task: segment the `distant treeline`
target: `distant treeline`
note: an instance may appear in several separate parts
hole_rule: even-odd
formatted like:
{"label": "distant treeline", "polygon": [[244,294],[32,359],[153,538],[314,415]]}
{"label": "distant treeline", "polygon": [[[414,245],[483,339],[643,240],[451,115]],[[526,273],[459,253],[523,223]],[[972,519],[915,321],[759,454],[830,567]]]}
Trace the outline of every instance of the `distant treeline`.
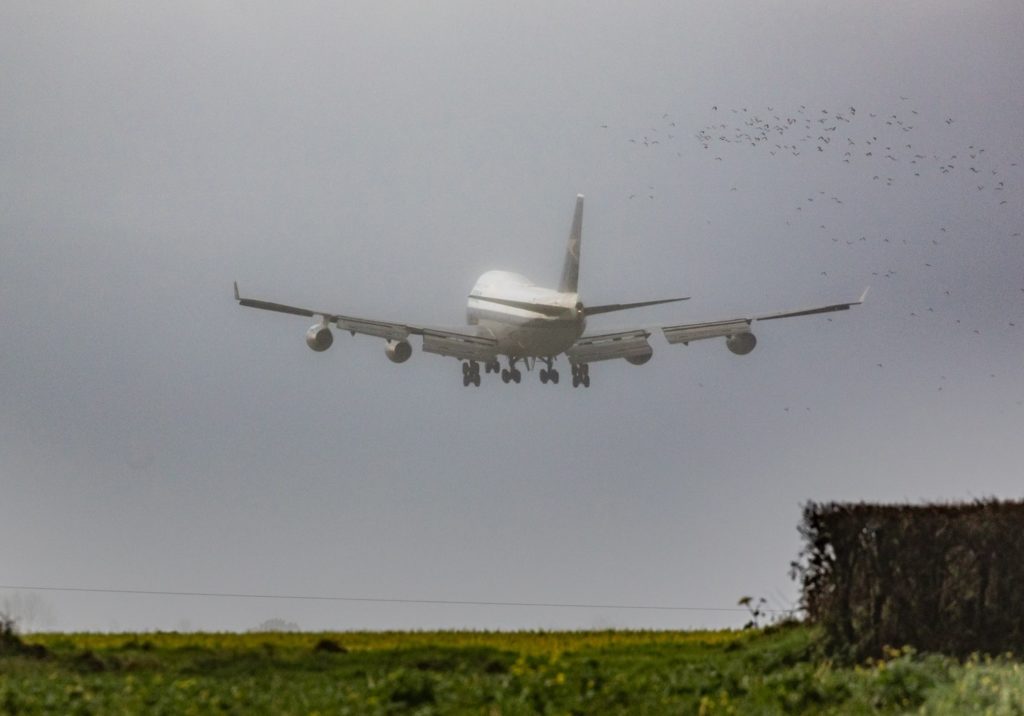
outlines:
{"label": "distant treeline", "polygon": [[883,647],[909,645],[924,650],[962,656],[972,652],[1024,654],[1024,502],[988,500],[965,504],[893,505],[807,503],[799,530],[805,542],[799,561],[792,565],[802,583],[803,605],[811,621],[822,627],[829,651],[857,659],[881,655]]}

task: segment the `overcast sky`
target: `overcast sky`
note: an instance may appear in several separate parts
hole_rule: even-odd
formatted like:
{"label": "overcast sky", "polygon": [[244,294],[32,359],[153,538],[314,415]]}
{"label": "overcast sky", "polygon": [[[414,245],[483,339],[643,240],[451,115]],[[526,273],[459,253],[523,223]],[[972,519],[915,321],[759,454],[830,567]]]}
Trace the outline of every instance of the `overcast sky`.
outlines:
{"label": "overcast sky", "polygon": [[[505,3],[14,2],[0,10],[0,585],[414,599],[732,608],[746,594],[784,609],[797,601],[787,565],[798,554],[800,506],[808,500],[924,501],[1022,496],[1024,363],[1024,11],[1019,2]],[[251,296],[368,317],[458,327],[464,320],[466,295],[480,272],[501,267],[555,285],[577,192],[586,195],[580,289],[589,304],[691,295],[690,302],[592,319],[591,329],[657,326],[854,300],[870,284],[868,303],[845,313],[764,323],[754,353],[734,357],[719,340],[674,347],[653,336],[654,358],[642,369],[620,361],[592,365],[590,390],[544,385],[531,373],[517,387],[486,376],[480,389],[463,389],[457,361],[419,352],[403,366],[388,362],[379,339],[338,335],[331,351],[315,355],[303,342],[309,320],[241,308],[231,299],[233,279]],[[37,592],[57,629],[246,629],[275,616],[309,629],[671,627],[740,626],[743,613],[334,602]]]}

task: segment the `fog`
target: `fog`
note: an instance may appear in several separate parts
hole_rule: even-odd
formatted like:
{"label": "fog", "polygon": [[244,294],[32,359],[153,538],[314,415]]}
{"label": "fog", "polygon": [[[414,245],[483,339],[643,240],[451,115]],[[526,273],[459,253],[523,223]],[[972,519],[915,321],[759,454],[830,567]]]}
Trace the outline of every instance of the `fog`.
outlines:
{"label": "fog", "polygon": [[[1024,13],[1018,3],[642,3],[391,4],[181,2],[168,5],[12,2],[0,9],[0,487],[0,596],[45,603],[48,629],[246,629],[276,617],[308,629],[445,628],[721,627],[744,624],[741,596],[765,597],[773,610],[795,607],[799,591],[786,572],[798,553],[800,508],[808,500],[925,501],[1021,496],[1024,353]],[[595,363],[589,391],[541,384],[531,372],[518,387],[492,379],[464,390],[457,361],[416,351],[403,366],[386,361],[380,339],[342,334],[324,355],[305,347],[305,319],[240,308],[231,295],[235,279],[246,295],[370,318],[457,327],[464,323],[466,295],[480,272],[501,267],[556,284],[576,193],[586,194],[580,291],[591,305],[689,294],[691,301],[591,319],[592,330],[712,320],[856,299],[869,284],[868,301],[850,312],[754,324],[760,343],[750,356],[733,356],[719,339],[671,347],[656,333],[650,364]],[[681,611],[44,591],[42,587],[477,602],[694,607]]]}

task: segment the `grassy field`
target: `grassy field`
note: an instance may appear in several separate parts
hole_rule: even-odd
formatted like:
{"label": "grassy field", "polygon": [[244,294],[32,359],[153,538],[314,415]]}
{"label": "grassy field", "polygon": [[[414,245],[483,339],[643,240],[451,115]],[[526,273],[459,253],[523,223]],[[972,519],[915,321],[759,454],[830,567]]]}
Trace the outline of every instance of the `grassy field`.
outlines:
{"label": "grassy field", "polygon": [[892,651],[886,659],[854,666],[836,666],[816,654],[813,631],[801,625],[763,630],[707,632],[544,632],[246,633],[38,634],[8,638],[0,644],[0,712],[7,714],[182,714],[598,714],[965,713],[1024,714],[1024,671],[1014,658],[961,662],[939,655],[918,655],[909,650]]}

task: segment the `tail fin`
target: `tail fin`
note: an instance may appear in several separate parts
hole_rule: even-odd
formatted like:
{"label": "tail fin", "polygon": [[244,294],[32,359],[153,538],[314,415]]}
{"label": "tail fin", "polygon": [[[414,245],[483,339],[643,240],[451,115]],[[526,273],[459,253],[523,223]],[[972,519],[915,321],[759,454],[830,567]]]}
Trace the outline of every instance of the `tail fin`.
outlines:
{"label": "tail fin", "polygon": [[580,251],[583,205],[584,199],[583,195],[577,195],[575,210],[571,227],[563,269],[558,291],[565,293],[578,293],[578,286]]}

